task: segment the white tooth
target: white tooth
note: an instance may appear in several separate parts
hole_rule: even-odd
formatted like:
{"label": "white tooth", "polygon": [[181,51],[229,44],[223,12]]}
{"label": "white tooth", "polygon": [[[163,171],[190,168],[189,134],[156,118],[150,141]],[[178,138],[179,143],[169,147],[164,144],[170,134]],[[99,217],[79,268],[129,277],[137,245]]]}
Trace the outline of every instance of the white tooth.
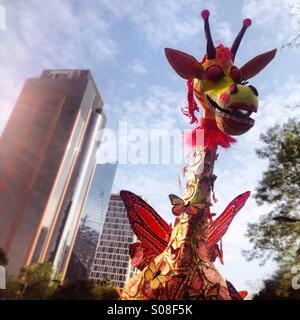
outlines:
{"label": "white tooth", "polygon": [[248,112],[247,110],[240,110],[238,111],[245,115],[249,113]]}

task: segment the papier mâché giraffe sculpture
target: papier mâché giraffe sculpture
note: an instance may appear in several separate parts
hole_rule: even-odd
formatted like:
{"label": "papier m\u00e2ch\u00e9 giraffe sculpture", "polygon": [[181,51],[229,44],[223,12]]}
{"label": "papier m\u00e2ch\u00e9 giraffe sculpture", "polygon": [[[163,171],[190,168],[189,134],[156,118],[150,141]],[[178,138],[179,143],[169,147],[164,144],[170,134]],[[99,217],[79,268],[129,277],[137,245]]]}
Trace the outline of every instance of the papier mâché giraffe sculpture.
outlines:
{"label": "papier m\u00e2ch\u00e9 giraffe sculpture", "polygon": [[[242,194],[233,200],[219,217],[214,220],[210,210],[213,187],[216,177],[213,173],[214,163],[217,157],[217,146],[228,148],[235,139],[229,135],[240,135],[248,131],[254,124],[254,120],[250,118],[251,113],[257,112],[258,102],[258,94],[255,88],[247,84],[247,80],[259,73],[275,56],[276,49],[257,56],[240,68],[234,66],[235,55],[246,30],[251,24],[251,19],[244,19],[242,28],[230,49],[220,45],[215,48],[211,37],[208,19],[210,13],[205,9],[201,14],[203,19],[207,43],[206,54],[201,62],[188,54],[172,49],[165,49],[166,56],[171,66],[180,76],[188,81],[188,108],[184,112],[190,119],[191,123],[198,122],[194,112],[199,110],[194,98],[194,93],[203,108],[203,114],[198,127],[193,130],[187,141],[193,149],[193,163],[188,172],[186,180],[186,190],[182,198],[170,194],[170,199],[173,206],[172,212],[177,216],[173,228],[166,223],[150,206],[137,196],[127,191],[121,191],[121,196],[127,209],[130,222],[140,242],[132,245],[130,249],[133,264],[141,270],[139,274],[129,280],[122,293],[121,299],[180,299],[221,300],[242,299],[245,295],[237,292],[229,281],[225,280],[216,269],[213,263],[218,256],[222,263],[222,248],[217,245],[225,233],[234,217],[244,204],[251,192]],[[204,130],[204,144],[199,144],[197,140],[197,129]]]}

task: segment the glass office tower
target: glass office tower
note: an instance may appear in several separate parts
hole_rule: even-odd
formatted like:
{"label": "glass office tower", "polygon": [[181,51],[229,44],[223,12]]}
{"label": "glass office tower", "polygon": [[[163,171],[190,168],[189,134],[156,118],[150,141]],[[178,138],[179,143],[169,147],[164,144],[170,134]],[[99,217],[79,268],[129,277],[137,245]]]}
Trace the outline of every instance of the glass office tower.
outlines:
{"label": "glass office tower", "polygon": [[71,257],[66,277],[70,281],[74,281],[77,279],[88,279],[91,272],[92,265],[95,255],[99,238],[102,232],[103,226],[107,211],[112,187],[117,167],[117,163],[109,163],[105,164],[97,164],[95,169],[85,205],[83,211],[83,213]]}
{"label": "glass office tower", "polygon": [[105,125],[106,119],[103,109],[103,103],[92,76],[88,70],[44,70],[39,78],[31,78],[27,80],[18,99],[0,140],[0,247],[7,253],[9,261],[7,268],[9,274],[17,275],[21,267],[27,266],[33,262],[53,261],[56,272],[64,276],[78,228],[87,192],[95,164],[96,152],[99,145],[101,130]]}

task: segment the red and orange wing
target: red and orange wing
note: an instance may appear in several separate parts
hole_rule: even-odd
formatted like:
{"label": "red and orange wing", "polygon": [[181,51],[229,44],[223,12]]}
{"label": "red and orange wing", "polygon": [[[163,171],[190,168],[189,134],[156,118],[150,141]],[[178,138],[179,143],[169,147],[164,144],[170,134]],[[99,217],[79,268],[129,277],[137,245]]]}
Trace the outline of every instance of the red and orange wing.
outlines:
{"label": "red and orange wing", "polygon": [[240,297],[244,300],[248,295],[248,291],[244,290],[243,291],[239,291],[239,293]]}
{"label": "red and orange wing", "polygon": [[246,291],[240,291],[238,292],[232,284],[232,283],[227,280],[228,281],[226,281],[229,293],[233,301],[234,300],[241,300],[245,299],[248,294],[248,292]]}
{"label": "red and orange wing", "polygon": [[186,209],[186,213],[189,215],[196,215],[198,212],[198,208],[192,205],[188,205]]}
{"label": "red and orange wing", "polygon": [[159,216],[153,208],[138,196],[128,191],[123,190],[119,193],[125,205],[130,224],[137,237],[141,242],[143,246],[150,250],[149,253],[151,252],[155,253],[155,256],[159,254],[164,251],[168,244],[172,230],[170,225],[162,218]]}
{"label": "red and orange wing", "polygon": [[229,204],[221,215],[214,221],[212,223],[210,227],[208,241],[208,249],[210,250],[214,245],[218,243],[227,231],[232,221],[241,208],[243,207],[247,200],[250,195],[249,191],[240,195],[230,202]]}
{"label": "red and orange wing", "polygon": [[170,194],[169,197],[170,201],[173,206],[172,208],[172,212],[175,216],[179,216],[180,215],[184,212],[186,211],[186,207],[184,201],[179,197],[173,194]]}
{"label": "red and orange wing", "polygon": [[174,205],[172,209],[172,213],[176,216],[178,216],[182,214],[184,211],[185,213],[186,208],[184,204],[177,204],[179,205]]}
{"label": "red and orange wing", "polygon": [[140,270],[142,270],[158,255],[154,251],[150,249],[145,245],[141,243],[134,243],[130,245],[129,250],[129,254],[132,260],[132,265]]}

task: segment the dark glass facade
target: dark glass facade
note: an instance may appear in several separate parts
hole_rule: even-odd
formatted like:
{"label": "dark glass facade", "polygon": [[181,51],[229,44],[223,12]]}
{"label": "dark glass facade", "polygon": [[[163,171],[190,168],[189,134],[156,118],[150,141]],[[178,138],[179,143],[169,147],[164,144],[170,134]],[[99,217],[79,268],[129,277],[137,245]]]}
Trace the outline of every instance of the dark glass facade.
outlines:
{"label": "dark glass facade", "polygon": [[27,80],[18,99],[0,140],[0,247],[7,253],[9,261],[7,272],[16,276],[22,266],[26,266],[33,262],[42,262],[52,258],[57,270],[64,272],[65,265],[69,259],[70,253],[62,250],[64,246],[70,249],[74,242],[82,211],[82,207],[95,163],[95,156],[98,145],[100,129],[105,125],[106,119],[103,110],[103,103],[95,85],[93,78],[88,70],[44,70],[40,78],[32,78]]}
{"label": "dark glass facade", "polygon": [[110,197],[112,187],[116,171],[117,165],[116,163],[108,163],[106,164],[97,164],[93,175],[92,182],[89,189],[87,199],[84,207],[80,225],[72,253],[66,277],[70,281],[74,281],[77,279],[88,279],[91,272],[91,269],[100,235],[102,231]]}

